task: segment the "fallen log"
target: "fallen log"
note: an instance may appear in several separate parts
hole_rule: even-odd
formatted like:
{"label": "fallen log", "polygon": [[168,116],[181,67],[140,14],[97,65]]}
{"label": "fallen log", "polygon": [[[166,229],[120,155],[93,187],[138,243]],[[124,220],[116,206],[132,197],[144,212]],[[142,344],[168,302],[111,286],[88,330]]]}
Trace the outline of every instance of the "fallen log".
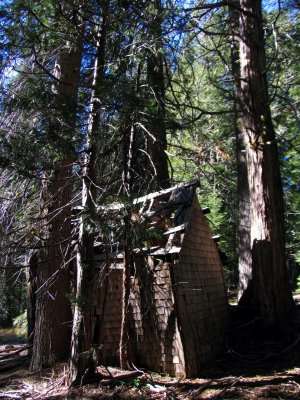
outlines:
{"label": "fallen log", "polygon": [[15,349],[20,347],[20,345],[16,346],[17,345],[7,345],[3,346],[0,346],[0,347],[4,347],[0,349],[0,354],[9,352]]}
{"label": "fallen log", "polygon": [[130,372],[113,376],[108,379],[102,379],[100,382],[102,385],[107,386],[114,384],[119,381],[129,381],[139,376],[142,376],[144,373],[141,371],[133,371],[131,372]]}
{"label": "fallen log", "polygon": [[18,394],[2,393],[4,394],[0,393],[0,399],[5,399],[3,400],[11,399],[20,400],[25,397]]}
{"label": "fallen log", "polygon": [[17,354],[21,353],[23,351],[28,349],[32,347],[32,345],[26,345],[21,347],[16,350],[14,348],[12,349],[3,350],[2,349],[1,354],[6,353],[6,354],[0,356],[0,362],[5,359]]}
{"label": "fallen log", "polygon": [[0,361],[0,372],[8,371],[9,370],[24,364],[26,365],[29,360],[29,356],[28,355],[24,355],[24,356],[13,357],[10,359],[5,359]]}

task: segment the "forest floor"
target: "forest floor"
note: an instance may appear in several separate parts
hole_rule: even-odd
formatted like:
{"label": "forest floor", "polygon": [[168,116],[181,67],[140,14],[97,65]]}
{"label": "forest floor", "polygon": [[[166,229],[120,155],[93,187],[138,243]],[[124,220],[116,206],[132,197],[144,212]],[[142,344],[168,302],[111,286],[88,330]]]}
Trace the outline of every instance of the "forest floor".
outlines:
{"label": "forest floor", "polygon": [[[59,364],[54,368],[35,374],[28,371],[29,358],[27,354],[28,350],[25,344],[13,343],[7,338],[3,341],[0,333],[0,399],[38,399],[42,400],[85,399],[133,399],[137,400],[148,399],[162,399],[179,400],[190,399],[207,400],[234,399],[238,400],[271,399],[277,400],[300,399],[300,326],[298,334],[291,340],[286,342],[262,340],[256,333],[256,323],[255,319],[250,322],[236,324],[231,330],[226,343],[226,352],[217,359],[210,369],[205,370],[197,379],[179,379],[146,371],[133,372],[112,368],[98,367],[99,382],[68,390],[65,385],[66,373],[66,364]],[[14,368],[6,370],[3,363],[10,359],[21,361]]]}

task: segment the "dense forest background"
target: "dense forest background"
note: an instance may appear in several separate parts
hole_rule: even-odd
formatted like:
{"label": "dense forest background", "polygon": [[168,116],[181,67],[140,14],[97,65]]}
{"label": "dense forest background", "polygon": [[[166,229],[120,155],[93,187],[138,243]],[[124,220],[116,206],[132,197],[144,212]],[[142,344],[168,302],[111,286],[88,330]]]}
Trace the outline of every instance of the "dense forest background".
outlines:
{"label": "dense forest background", "polygon": [[[238,293],[238,297],[271,307],[277,319],[285,315],[282,327],[292,315],[290,289],[296,289],[300,255],[299,129],[300,73],[299,3],[295,0],[267,1],[204,1],[50,0],[34,1],[4,0],[0,9],[0,68],[1,74],[0,135],[0,220],[0,323],[9,325],[17,317],[25,313],[33,346],[31,369],[35,370],[68,356],[71,342],[70,382],[79,382],[87,366],[75,356],[91,346],[93,333],[82,339],[83,322],[92,327],[91,298],[85,295],[93,292],[93,247],[95,240],[112,241],[138,246],[143,238],[133,234],[129,214],[119,216],[125,229],[113,230],[116,225],[103,210],[109,205],[122,202],[129,211],[134,198],[197,177],[200,182],[199,194],[201,205],[212,210],[209,218],[213,233],[220,236],[220,247],[226,255],[225,271],[228,290]],[[262,226],[271,227],[262,239],[276,247],[251,248],[250,238]],[[262,270],[282,283],[268,288]],[[272,273],[264,259],[270,259],[273,267],[277,258],[281,263]],[[73,319],[72,336],[63,322]],[[58,335],[55,326],[67,329]],[[274,327],[274,321],[269,320],[265,328]],[[55,294],[55,303],[49,293],[50,287]],[[253,264],[259,266],[252,277]],[[265,287],[268,301],[261,295]],[[37,309],[29,310],[33,301]],[[256,289],[248,288],[250,280]]]}

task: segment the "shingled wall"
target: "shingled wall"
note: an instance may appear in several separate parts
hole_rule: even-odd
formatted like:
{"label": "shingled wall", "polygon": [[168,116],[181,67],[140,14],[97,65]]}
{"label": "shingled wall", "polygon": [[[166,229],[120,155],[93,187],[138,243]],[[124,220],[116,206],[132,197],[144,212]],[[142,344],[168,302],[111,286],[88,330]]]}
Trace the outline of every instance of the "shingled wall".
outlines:
{"label": "shingled wall", "polygon": [[[139,252],[134,255],[134,266],[132,273],[130,301],[129,332],[130,348],[134,355],[134,361],[137,366],[160,372],[165,372],[178,377],[185,376],[189,377],[197,375],[205,367],[212,362],[222,347],[227,327],[227,302],[222,269],[217,246],[213,240],[208,223],[200,207],[197,197],[195,196],[185,212],[187,224],[183,224],[184,228],[176,233],[173,243],[179,251],[174,253],[168,249],[162,254],[151,255]],[[111,265],[100,279],[99,296],[97,300],[97,312],[100,322],[100,332],[102,348],[101,362],[113,365],[119,365],[119,347],[122,306],[122,292],[124,272],[124,265],[119,261]]]}
{"label": "shingled wall", "polygon": [[214,359],[221,349],[227,327],[228,316],[227,302],[222,269],[217,247],[213,240],[208,223],[195,196],[190,212],[189,220],[179,256],[167,255],[168,261],[151,258],[146,262],[141,259],[137,264],[131,301],[133,312],[134,328],[130,335],[134,340],[135,353],[139,363],[153,370],[167,373],[177,376],[195,376]]}
{"label": "shingled wall", "polygon": [[123,280],[124,264],[120,263],[113,263],[107,268],[106,266],[98,281],[99,282],[96,301],[96,313],[99,323],[98,335],[99,333],[99,341],[101,345],[100,352],[100,362],[105,364],[119,366],[119,349],[122,313],[122,296]]}
{"label": "shingled wall", "polygon": [[140,256],[136,260],[136,276],[133,280],[132,292],[130,301],[132,308],[132,327],[130,336],[133,341],[133,346],[138,365],[142,365],[154,371],[161,372],[167,372],[174,376],[185,376],[184,358],[182,344],[178,329],[170,271],[172,267],[172,261],[168,262],[150,257],[147,260]]}
{"label": "shingled wall", "polygon": [[179,327],[184,350],[186,370],[186,376],[193,376],[200,372],[203,367],[213,360],[220,350],[223,343],[227,328],[228,316],[226,293],[224,285],[223,271],[216,244],[214,243],[208,223],[199,205],[198,198],[194,197],[188,224],[182,245],[179,260],[171,268],[173,288]]}

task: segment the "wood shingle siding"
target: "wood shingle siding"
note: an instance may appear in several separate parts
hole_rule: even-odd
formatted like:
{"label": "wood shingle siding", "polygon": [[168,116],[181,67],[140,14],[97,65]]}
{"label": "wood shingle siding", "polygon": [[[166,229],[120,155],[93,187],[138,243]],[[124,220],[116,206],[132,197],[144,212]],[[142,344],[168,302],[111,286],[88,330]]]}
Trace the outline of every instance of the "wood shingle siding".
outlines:
{"label": "wood shingle siding", "polygon": [[[129,314],[128,338],[132,361],[139,367],[145,367],[154,371],[165,372],[178,377],[185,376],[189,377],[197,375],[207,364],[212,362],[222,348],[228,324],[228,315],[226,294],[222,267],[217,246],[212,237],[208,223],[202,211],[195,193],[196,186],[195,181],[137,199],[134,203],[139,209],[141,219],[149,218],[154,229],[162,231],[158,239],[153,236],[154,247],[149,249],[145,248],[133,252],[133,262],[130,297],[128,306]],[[123,284],[124,266],[122,262],[122,254],[118,249],[116,258],[108,257],[110,265],[102,266],[99,281],[99,294],[96,306],[97,316],[100,320],[101,352],[101,362],[118,365]],[[95,259],[101,260],[99,253]]]}

